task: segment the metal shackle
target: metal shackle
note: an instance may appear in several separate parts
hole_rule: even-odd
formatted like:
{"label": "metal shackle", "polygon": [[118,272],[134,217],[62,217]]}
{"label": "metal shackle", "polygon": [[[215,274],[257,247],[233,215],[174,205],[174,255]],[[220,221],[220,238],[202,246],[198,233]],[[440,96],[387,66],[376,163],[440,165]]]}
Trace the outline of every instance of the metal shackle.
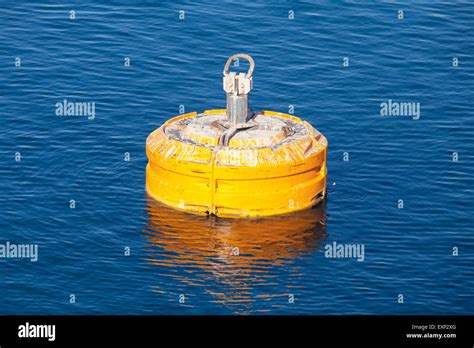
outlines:
{"label": "metal shackle", "polygon": [[[237,125],[246,123],[248,118],[248,94],[252,88],[252,76],[255,64],[251,56],[247,54],[235,54],[228,58],[223,71],[223,88],[227,94],[226,103],[226,112],[227,120],[232,124]],[[241,73],[229,72],[230,64],[237,58],[242,58],[247,60],[250,65],[247,73]]]}
{"label": "metal shackle", "polygon": [[235,59],[240,58],[246,59],[249,63],[249,69],[246,75],[249,80],[252,76],[255,65],[253,58],[249,55],[240,53],[241,54],[235,54],[230,57],[229,58],[226,63],[223,72],[224,77],[228,75],[228,71],[230,67],[231,64]]}

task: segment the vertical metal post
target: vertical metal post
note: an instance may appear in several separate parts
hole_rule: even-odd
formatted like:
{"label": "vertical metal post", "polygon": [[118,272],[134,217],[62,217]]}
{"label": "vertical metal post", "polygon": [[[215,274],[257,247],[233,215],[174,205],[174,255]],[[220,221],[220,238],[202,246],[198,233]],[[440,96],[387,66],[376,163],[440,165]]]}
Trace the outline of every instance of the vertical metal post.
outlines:
{"label": "vertical metal post", "polygon": [[[227,119],[232,125],[244,124],[247,122],[249,113],[248,108],[248,94],[252,88],[252,75],[254,68],[254,61],[248,54],[236,54],[229,58],[224,68],[223,87],[227,94],[226,103],[226,111]],[[247,73],[241,73],[237,75],[235,72],[228,72],[230,65],[236,58],[243,58],[249,61],[250,65],[249,69]]]}

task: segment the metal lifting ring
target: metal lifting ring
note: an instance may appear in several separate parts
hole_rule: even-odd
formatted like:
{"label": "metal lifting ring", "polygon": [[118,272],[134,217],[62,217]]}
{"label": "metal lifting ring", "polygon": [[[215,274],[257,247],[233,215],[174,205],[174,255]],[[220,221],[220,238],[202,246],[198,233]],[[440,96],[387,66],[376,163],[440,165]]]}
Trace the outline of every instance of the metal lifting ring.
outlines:
{"label": "metal lifting ring", "polygon": [[228,71],[232,62],[237,58],[241,58],[246,59],[249,63],[250,64],[249,69],[246,75],[247,78],[250,78],[252,76],[255,65],[253,58],[249,55],[240,53],[241,54],[235,54],[230,57],[229,58],[226,63],[223,72],[224,77],[228,76]]}

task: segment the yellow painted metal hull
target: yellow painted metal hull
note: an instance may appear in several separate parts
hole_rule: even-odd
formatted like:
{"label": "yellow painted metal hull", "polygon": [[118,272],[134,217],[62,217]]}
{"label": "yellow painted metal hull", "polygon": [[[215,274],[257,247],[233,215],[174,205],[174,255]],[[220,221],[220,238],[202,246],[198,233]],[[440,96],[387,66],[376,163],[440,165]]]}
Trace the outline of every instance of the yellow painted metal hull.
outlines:
{"label": "yellow painted metal hull", "polygon": [[[306,127],[306,136],[287,143],[283,143],[277,147],[267,146],[260,146],[236,139],[227,146],[218,146],[214,139],[200,139],[200,143],[180,141],[167,135],[164,129],[181,119],[196,117],[196,113],[182,115],[169,120],[148,136],[146,149],[149,162],[146,169],[146,188],[149,195],[158,201],[177,209],[197,214],[212,214],[223,217],[256,217],[283,214],[311,207],[323,199],[326,191],[326,162],[327,140],[308,123],[294,116],[269,111],[265,111],[263,115],[281,118],[288,118]],[[208,110],[205,114],[222,113],[226,110]]]}

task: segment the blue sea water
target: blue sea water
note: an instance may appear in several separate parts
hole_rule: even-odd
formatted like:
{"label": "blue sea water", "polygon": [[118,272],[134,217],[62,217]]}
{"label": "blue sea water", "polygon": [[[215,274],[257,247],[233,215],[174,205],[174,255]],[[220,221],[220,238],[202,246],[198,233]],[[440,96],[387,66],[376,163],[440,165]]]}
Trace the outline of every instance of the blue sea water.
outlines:
{"label": "blue sea water", "polygon": [[[205,1],[197,2],[112,1],[108,2],[26,2],[5,1],[0,4],[0,243],[37,243],[40,257],[36,263],[26,259],[0,258],[0,314],[474,314],[473,146],[474,126],[474,3],[467,1]],[[249,100],[253,108],[287,112],[292,104],[295,114],[307,120],[329,139],[327,203],[289,217],[245,221],[197,217],[159,206],[145,195],[145,138],[183,106],[187,112],[226,107],[221,77],[226,58],[239,51],[251,54],[255,60],[254,87]],[[421,118],[380,116],[380,104],[387,100],[421,103]],[[95,118],[55,116],[55,104],[64,100],[95,102]],[[333,242],[364,244],[365,260],[325,258],[324,246]],[[235,245],[240,249],[240,256],[231,255]],[[130,58],[130,67],[123,65],[126,57]],[[18,56],[22,66],[14,66]],[[342,65],[346,56],[350,66]]]}

